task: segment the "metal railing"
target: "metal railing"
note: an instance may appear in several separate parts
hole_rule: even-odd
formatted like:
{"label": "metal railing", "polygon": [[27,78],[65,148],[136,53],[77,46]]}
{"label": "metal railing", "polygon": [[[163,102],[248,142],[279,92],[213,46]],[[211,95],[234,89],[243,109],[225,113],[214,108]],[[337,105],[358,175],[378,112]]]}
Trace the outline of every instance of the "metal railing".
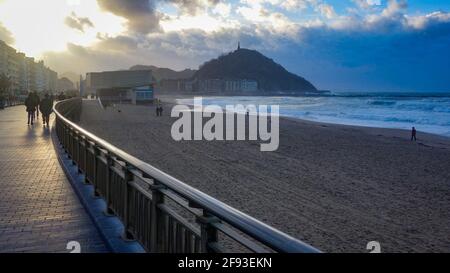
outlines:
{"label": "metal railing", "polygon": [[223,203],[132,156],[82,128],[74,123],[79,117],[82,105],[81,97],[58,102],[54,108],[56,116],[56,131],[60,142],[71,159],[78,167],[80,173],[84,173],[86,182],[94,185],[96,194],[104,198],[107,204],[107,213],[119,217],[125,227],[124,239],[136,239],[148,252],[181,253],[212,252],[243,252],[247,251],[260,253],[273,252],[319,252],[318,250]]}

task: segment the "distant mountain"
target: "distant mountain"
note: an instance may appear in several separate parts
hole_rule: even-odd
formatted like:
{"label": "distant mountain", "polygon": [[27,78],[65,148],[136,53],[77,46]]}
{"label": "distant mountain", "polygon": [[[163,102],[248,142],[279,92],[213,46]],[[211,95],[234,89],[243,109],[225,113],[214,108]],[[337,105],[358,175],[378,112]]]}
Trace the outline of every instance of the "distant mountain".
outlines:
{"label": "distant mountain", "polygon": [[196,71],[197,70],[187,69],[180,71],[175,71],[171,69],[167,68],[162,68],[151,65],[136,65],[132,67],[131,66],[130,70],[151,70],[154,78],[158,81],[160,81],[164,79],[187,79],[192,77]]}
{"label": "distant mountain", "polygon": [[205,79],[246,79],[258,81],[258,89],[269,92],[276,91],[302,92],[313,91],[318,91],[310,82],[299,76],[289,72],[280,65],[276,63],[271,59],[254,50],[244,49],[241,48],[230,53],[204,63],[194,75],[193,77],[200,80]]}
{"label": "distant mountain", "polygon": [[61,77],[63,78],[58,79],[57,83],[57,87],[59,91],[70,91],[75,89],[75,86],[73,82],[69,79],[65,77]]}
{"label": "distant mountain", "polygon": [[61,78],[66,78],[73,82],[71,83],[75,83],[79,82],[80,78],[80,75],[73,72],[65,72],[63,73],[58,75],[60,79]]}

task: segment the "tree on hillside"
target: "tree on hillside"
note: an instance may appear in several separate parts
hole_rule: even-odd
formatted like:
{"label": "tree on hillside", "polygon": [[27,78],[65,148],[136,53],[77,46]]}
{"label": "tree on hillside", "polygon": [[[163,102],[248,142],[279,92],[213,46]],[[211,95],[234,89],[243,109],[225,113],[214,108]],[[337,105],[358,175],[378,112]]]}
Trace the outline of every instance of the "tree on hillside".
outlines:
{"label": "tree on hillside", "polygon": [[8,89],[10,88],[11,84],[11,80],[4,74],[0,74],[0,108],[3,108],[4,104],[4,102],[8,94]]}

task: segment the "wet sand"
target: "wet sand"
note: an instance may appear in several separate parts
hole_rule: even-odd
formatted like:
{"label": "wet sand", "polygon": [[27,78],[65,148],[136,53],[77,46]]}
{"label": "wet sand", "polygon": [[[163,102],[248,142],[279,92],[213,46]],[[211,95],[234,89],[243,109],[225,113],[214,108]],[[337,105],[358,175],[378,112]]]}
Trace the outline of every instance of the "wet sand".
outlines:
{"label": "wet sand", "polygon": [[170,108],[166,107],[162,117],[156,118],[154,107],[123,105],[118,112],[116,108],[101,109],[95,101],[84,101],[80,124],[85,128],[135,156],[214,197],[326,252],[368,252],[365,247],[369,241],[380,241],[382,252],[450,252],[450,139],[418,132],[418,142],[410,142],[410,131],[337,125],[282,118],[280,120],[280,148],[274,152],[260,152],[260,143],[256,141],[175,141],[171,138],[170,130],[175,118],[170,118]]}

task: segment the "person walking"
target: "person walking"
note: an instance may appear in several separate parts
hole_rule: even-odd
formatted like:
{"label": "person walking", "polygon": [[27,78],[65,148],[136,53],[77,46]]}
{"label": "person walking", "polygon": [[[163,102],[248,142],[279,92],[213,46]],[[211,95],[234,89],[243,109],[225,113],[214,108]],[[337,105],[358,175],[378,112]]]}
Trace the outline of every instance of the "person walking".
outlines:
{"label": "person walking", "polygon": [[159,110],[159,116],[162,116],[163,110],[163,108],[161,104],[160,103]]}
{"label": "person walking", "polygon": [[36,118],[39,118],[39,112],[40,98],[37,92],[34,92],[33,96],[35,105],[35,108]]}
{"label": "person walking", "polygon": [[414,141],[412,140],[416,141],[416,131],[415,127],[412,127],[411,134],[411,141]]}
{"label": "person walking", "polygon": [[157,99],[156,112],[156,116],[162,116],[162,108],[161,103],[159,99]]}
{"label": "person walking", "polygon": [[35,104],[35,100],[32,93],[29,93],[27,99],[26,97],[24,105],[25,103],[26,110],[28,117],[28,125],[33,125],[34,119],[34,113],[36,108]]}
{"label": "person walking", "polygon": [[52,112],[53,102],[48,94],[46,94],[43,100],[40,102],[39,109],[42,115],[43,119],[43,125],[49,127],[49,119],[50,115]]}

